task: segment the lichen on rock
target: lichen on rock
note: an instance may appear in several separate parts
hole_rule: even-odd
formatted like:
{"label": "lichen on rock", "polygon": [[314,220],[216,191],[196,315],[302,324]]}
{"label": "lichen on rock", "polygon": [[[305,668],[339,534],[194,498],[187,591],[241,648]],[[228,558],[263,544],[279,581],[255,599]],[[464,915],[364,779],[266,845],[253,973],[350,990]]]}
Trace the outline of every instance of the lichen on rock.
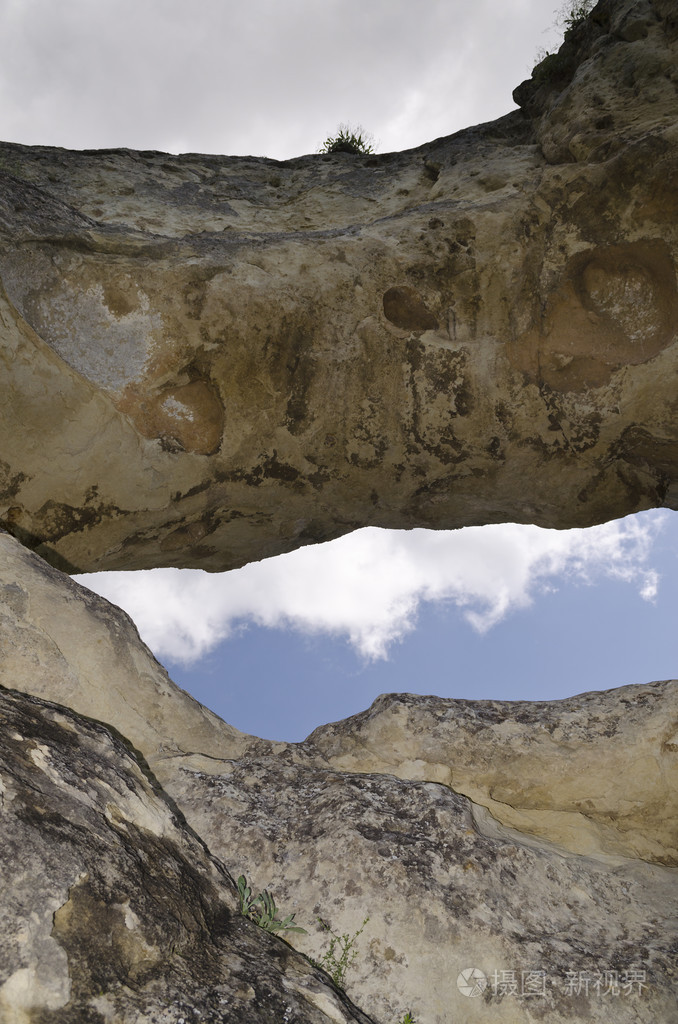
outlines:
{"label": "lichen on rock", "polygon": [[0,910],[0,1019],[6,1024],[78,1024],[83,1021],[135,1024],[142,1019],[168,1024],[198,1019],[204,1024],[221,1024],[225,1019],[258,1022],[292,1019],[309,1024],[368,1022],[368,1018],[331,987],[302,956],[240,915],[234,882],[187,825],[132,748],[111,730],[66,708],[0,687],[0,717],[3,739],[0,752],[0,803],[3,898]]}

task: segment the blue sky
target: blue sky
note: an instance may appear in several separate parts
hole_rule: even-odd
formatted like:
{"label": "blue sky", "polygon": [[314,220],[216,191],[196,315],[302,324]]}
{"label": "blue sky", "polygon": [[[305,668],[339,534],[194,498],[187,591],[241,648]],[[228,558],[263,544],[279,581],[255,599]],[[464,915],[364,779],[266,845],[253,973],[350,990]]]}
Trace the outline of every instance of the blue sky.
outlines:
{"label": "blue sky", "polygon": [[529,609],[517,609],[486,633],[478,634],[450,605],[426,603],[420,611],[416,629],[391,649],[388,660],[366,661],[345,640],[309,636],[289,630],[249,626],[245,632],[219,644],[211,653],[190,666],[167,661],[172,679],[239,729],[272,739],[300,741],[316,727],[363,710],[382,692],[407,692],[468,699],[551,700],[588,691],[675,677],[678,659],[675,612],[678,607],[678,524],[674,522],[656,543],[653,553],[664,574],[655,601],[643,601],[634,585],[604,578],[592,583],[561,580],[556,591],[540,596]]}
{"label": "blue sky", "polygon": [[310,636],[290,630],[249,626],[243,633],[219,644],[211,653],[189,666],[167,660],[172,679],[237,728],[272,739],[300,741],[318,726],[364,710],[382,692],[409,692],[455,698],[550,700],[594,690],[675,677],[678,660],[676,613],[678,606],[678,524],[674,523],[654,547],[655,560],[664,573],[655,602],[643,601],[634,585],[604,578],[590,584],[562,579],[555,591],[540,596],[529,609],[517,609],[483,635],[476,632],[452,606],[427,602],[420,611],[416,629],[393,647],[387,660],[367,661],[344,639]]}
{"label": "blue sky", "polygon": [[678,590],[678,515],[660,509],[587,530],[555,531],[508,525],[432,533],[364,530],[334,542],[254,564],[228,574],[166,569],[140,573],[106,573],[78,578],[130,612],[148,643],[168,668],[174,680],[236,727],[271,739],[300,740],[317,726],[363,710],[380,693],[405,691],[446,697],[551,700],[590,690],[674,677],[678,648],[675,625]]}
{"label": "blue sky", "polygon": [[[511,526],[444,534],[362,532],[334,543],[245,568],[222,578],[172,570],[81,577],[82,582],[125,607],[176,681],[238,728],[273,738],[299,740],[318,725],[363,710],[380,692],[405,691],[469,698],[544,699],[675,675],[678,517],[666,512],[643,514],[619,524],[563,534]],[[0,7],[0,136],[9,141],[79,148],[115,147],[290,157],[315,151],[340,122],[364,125],[381,151],[408,148],[513,110],[511,91],[529,74],[538,51],[558,43],[557,7],[552,0],[448,0],[248,0],[88,0],[6,0]]]}

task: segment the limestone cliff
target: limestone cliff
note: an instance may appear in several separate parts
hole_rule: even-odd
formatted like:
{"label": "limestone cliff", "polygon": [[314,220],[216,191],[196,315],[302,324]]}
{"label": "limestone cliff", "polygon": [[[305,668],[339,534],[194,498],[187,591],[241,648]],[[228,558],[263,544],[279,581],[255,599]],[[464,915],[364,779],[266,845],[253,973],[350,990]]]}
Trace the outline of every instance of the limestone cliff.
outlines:
{"label": "limestone cliff", "polygon": [[[49,708],[41,725],[29,700],[34,737],[21,750],[52,787],[41,798],[44,816],[110,815],[109,802],[118,807],[120,785],[128,786],[137,819],[109,836],[106,857],[123,864],[137,844],[156,843],[145,821],[171,801],[189,823],[174,821],[171,841],[189,850],[197,879],[187,898],[192,909],[203,885],[215,886],[213,863],[193,843],[196,833],[234,876],[243,871],[257,888],[270,887],[284,912],[294,912],[309,934],[288,936],[297,948],[317,959],[328,945],[318,917],[350,936],[370,917],[357,945],[358,959],[346,979],[348,995],[380,1024],[396,1024],[410,1008],[419,1024],[449,1024],[449,1019],[507,1024],[593,1022],[627,1024],[671,1022],[676,1014],[678,886],[678,682],[652,683],[550,703],[458,701],[408,695],[384,696],[362,715],[318,729],[302,744],[269,743],[235,731],[176,687],[142,644],[126,614],[64,576],[6,534],[0,536],[0,684],[70,706],[74,712]],[[109,890],[96,880],[99,903],[115,903],[100,927],[113,929],[114,947],[102,953],[88,905],[73,906],[71,931],[93,943],[105,977],[127,978],[129,1007],[111,980],[106,997],[124,1022],[137,1023],[130,1007],[145,1006],[147,978],[158,977],[161,993],[177,991],[174,962],[158,967],[157,910],[143,894],[153,878],[135,874],[124,884],[106,868]],[[5,983],[6,1005],[19,1005],[43,955],[46,981],[36,991],[44,1006],[67,1007],[67,977],[80,977],[81,952],[57,927],[73,885],[56,874],[48,898],[40,888],[34,899],[58,914],[52,932],[46,918],[33,939],[16,941]],[[216,976],[235,958],[259,1005],[258,966],[234,945],[223,948],[200,922],[197,935],[178,933],[196,957],[214,957]],[[138,979],[130,957],[119,967],[117,937],[140,943],[121,928],[125,900],[129,901],[150,959]],[[91,718],[99,718],[133,741],[153,770],[155,790],[138,794],[140,768]],[[67,833],[74,877],[91,870],[90,840]],[[464,995],[456,980],[469,967],[482,971],[489,983],[479,999]],[[310,973],[311,994],[298,995],[338,1021],[358,1018],[335,1016],[322,999],[336,998]],[[4,810],[26,824],[26,815],[11,795],[16,773],[2,769]],[[184,998],[210,1007],[204,973]],[[55,723],[80,736],[75,749],[62,750],[64,738],[54,737]],[[54,860],[54,832],[40,834],[48,864]],[[265,976],[271,992],[287,993],[289,982]],[[102,744],[117,783],[101,774]],[[233,909],[233,891],[222,881],[220,898]],[[89,983],[82,980],[78,1006],[92,999]],[[2,743],[14,757],[13,733],[6,728]],[[47,1022],[72,1024],[65,1009]],[[32,860],[20,877],[26,881],[37,871]],[[526,977],[539,991],[523,992]],[[148,853],[149,872],[159,853]],[[30,901],[24,913],[39,913]]]}
{"label": "limestone cliff", "polygon": [[516,95],[522,108],[499,120],[403,153],[373,156],[315,155],[289,161],[125,151],[79,152],[7,144],[0,147],[0,431],[0,522],[58,566],[82,571],[172,565],[224,569],[366,526],[449,528],[504,520],[579,527],[653,506],[678,507],[678,442],[676,433],[678,190],[678,43],[673,0],[602,0],[589,19]]}

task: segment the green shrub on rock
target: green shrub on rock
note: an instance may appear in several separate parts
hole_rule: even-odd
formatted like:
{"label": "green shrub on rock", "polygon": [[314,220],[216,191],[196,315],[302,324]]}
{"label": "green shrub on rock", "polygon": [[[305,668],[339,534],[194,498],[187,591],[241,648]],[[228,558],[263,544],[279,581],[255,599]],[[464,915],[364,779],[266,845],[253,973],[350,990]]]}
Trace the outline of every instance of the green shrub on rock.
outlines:
{"label": "green shrub on rock", "polygon": [[373,138],[359,125],[353,128],[346,124],[339,124],[336,135],[327,138],[320,148],[319,153],[331,153],[370,154],[374,153]]}

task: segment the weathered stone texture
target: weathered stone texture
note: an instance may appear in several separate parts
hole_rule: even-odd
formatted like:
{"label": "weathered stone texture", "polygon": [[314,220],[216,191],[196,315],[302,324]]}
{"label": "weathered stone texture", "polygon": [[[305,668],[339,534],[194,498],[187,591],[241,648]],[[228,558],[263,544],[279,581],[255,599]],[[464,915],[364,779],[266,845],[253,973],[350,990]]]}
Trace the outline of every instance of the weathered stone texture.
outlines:
{"label": "weathered stone texture", "polygon": [[367,525],[444,528],[498,521],[535,522],[549,527],[584,526],[653,506],[678,506],[676,254],[678,250],[678,49],[672,4],[655,0],[602,0],[593,17],[516,93],[521,111],[401,154],[308,156],[289,161],[124,151],[80,152],[11,145],[0,146],[0,431],[0,522],[59,566],[80,570],[185,565],[221,570]]}
{"label": "weathered stone texture", "polygon": [[[319,729],[301,744],[270,743],[237,732],[178,689],[141,643],[127,615],[62,575],[12,537],[0,535],[0,684],[70,705],[79,713],[102,719],[139,746],[164,792],[234,877],[243,871],[257,889],[269,886],[284,914],[294,912],[309,935],[289,935],[296,948],[318,959],[328,940],[316,919],[319,915],[339,933],[353,934],[367,915],[370,919],[357,943],[358,959],[346,978],[348,995],[381,1024],[395,1024],[409,1008],[421,1024],[446,1024],[452,1019],[514,1024],[532,1021],[609,1023],[612,1004],[616,1024],[649,1024],[672,1020],[678,1010],[675,993],[678,946],[678,845],[676,804],[678,761],[678,682],[653,683],[547,703],[463,701],[400,694],[381,697],[364,713]],[[484,998],[469,1000],[458,991],[456,977],[467,967],[500,972],[545,971],[549,979],[544,996],[527,999],[487,989]],[[568,972],[634,971],[645,971],[646,986],[616,996],[568,992]],[[97,758],[88,747],[77,755],[82,787],[98,777]],[[71,800],[73,782],[68,774],[45,796],[45,806],[62,808],[61,786]],[[50,999],[63,998],[62,988],[47,974]],[[46,725],[40,743],[52,749],[51,733]],[[54,1018],[54,1024],[72,1024],[68,1015]]]}
{"label": "weathered stone texture", "polygon": [[167,673],[141,641],[132,620],[123,611],[68,578],[6,534],[0,534],[0,684],[68,705],[80,714],[113,724],[149,760],[161,753],[199,749],[209,755],[223,756],[225,748],[233,757],[254,741],[227,724],[170,681]]}
{"label": "weathered stone texture", "polygon": [[[562,527],[586,525],[643,508],[678,505],[678,288],[678,20],[672,0],[601,0],[590,19],[516,91],[519,112],[402,154],[310,156],[288,161],[0,145],[0,436],[0,677],[0,704],[0,1024],[118,1024],[368,1022],[306,959],[240,917],[231,876],[243,872],[310,930],[294,944],[318,958],[327,940],[315,917],[350,935],[369,917],[346,988],[382,1024],[395,1024],[410,1009],[418,1022],[662,1024],[678,1019],[677,683],[655,683],[545,704],[453,701],[404,694],[382,697],[363,715],[319,729],[302,744],[268,743],[232,729],[176,687],[144,646],[127,616],[57,571],[185,565],[221,570],[368,525],[446,527],[512,520]],[[465,968],[483,969],[490,981],[481,998],[466,998],[455,982]],[[523,995],[523,971],[541,987],[545,990]]]}
{"label": "weathered stone texture", "polygon": [[307,740],[333,767],[348,771],[391,773],[399,777],[443,783],[489,809],[499,821],[583,855],[637,858],[678,867],[678,682],[655,682],[546,702],[465,701],[400,694],[383,695],[366,711],[343,722],[318,728]]}
{"label": "weathered stone texture", "polygon": [[0,1020],[5,1024],[179,1024],[183,1021],[218,1024],[224,1021],[258,1024],[292,1020],[314,1024],[370,1023],[299,954],[240,916],[234,882],[179,816],[127,743],[98,723],[80,717],[68,709],[0,688],[0,817],[2,832],[0,851]]}
{"label": "weathered stone texture", "polygon": [[[398,779],[387,774],[357,774],[301,766],[278,756],[191,767],[191,758],[168,767],[165,784],[194,826],[233,871],[246,870],[259,886],[270,885],[281,906],[294,911],[311,934],[290,936],[294,945],[316,957],[327,947],[327,936],[315,919],[320,916],[337,932],[352,935],[368,915],[369,920],[357,943],[358,958],[347,976],[347,993],[382,1024],[398,1021],[408,1006],[421,1024],[448,1024],[452,1020],[514,1024],[541,1021],[563,1024],[575,1021],[626,1024],[673,1019],[678,1008],[675,991],[678,944],[675,923],[678,900],[677,871],[634,860],[609,861],[564,854],[563,849],[502,825],[484,808],[442,784]],[[647,987],[613,999],[591,990],[586,996],[568,991],[568,976],[623,971],[644,970]],[[459,991],[457,977],[468,967],[481,968],[490,982],[483,998],[471,1001]],[[543,994],[533,998],[522,994],[522,975],[530,971],[546,973]],[[519,989],[513,996],[492,988],[493,973],[515,972]]]}

